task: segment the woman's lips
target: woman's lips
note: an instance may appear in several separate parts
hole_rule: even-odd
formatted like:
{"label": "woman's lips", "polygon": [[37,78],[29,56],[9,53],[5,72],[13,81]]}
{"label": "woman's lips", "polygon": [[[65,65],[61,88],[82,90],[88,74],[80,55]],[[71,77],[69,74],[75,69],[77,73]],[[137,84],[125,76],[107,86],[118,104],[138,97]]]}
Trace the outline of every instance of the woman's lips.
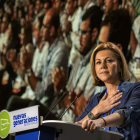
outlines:
{"label": "woman's lips", "polygon": [[103,71],[105,72],[101,72],[100,74],[106,74],[110,72],[107,71]]}

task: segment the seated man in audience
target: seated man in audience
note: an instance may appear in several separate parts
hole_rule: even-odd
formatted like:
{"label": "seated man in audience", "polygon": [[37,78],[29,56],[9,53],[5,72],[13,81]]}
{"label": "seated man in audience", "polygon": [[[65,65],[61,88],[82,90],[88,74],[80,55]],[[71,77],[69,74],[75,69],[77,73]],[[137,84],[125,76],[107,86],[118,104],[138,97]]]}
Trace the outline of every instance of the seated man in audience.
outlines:
{"label": "seated man in audience", "polygon": [[[12,110],[18,109],[18,104],[22,104],[22,107],[25,107],[37,104],[40,105],[40,115],[45,116],[48,112],[50,108],[54,105],[56,99],[56,95],[54,94],[54,90],[52,80],[52,70],[58,67],[58,68],[63,67],[66,69],[67,69],[68,56],[68,49],[60,37],[58,37],[58,33],[57,31],[60,25],[58,12],[55,8],[51,8],[46,14],[44,18],[43,25],[43,30],[42,39],[49,42],[49,46],[47,49],[47,50],[44,63],[42,70],[42,80],[40,81],[37,79],[31,67],[30,61],[28,56],[26,54],[26,49],[24,54],[24,59],[22,63],[22,68],[23,66],[26,71],[28,76],[28,80],[31,87],[35,94],[36,99],[32,101],[28,99],[21,99],[22,101],[21,103],[20,99],[17,100],[14,96],[9,100],[9,104],[7,106],[7,110],[11,111]],[[57,114],[57,112],[56,114],[57,109],[54,110],[55,115],[51,114],[53,115],[50,114],[47,119],[55,119]]]}
{"label": "seated man in audience", "polygon": [[91,76],[90,61],[91,54],[97,44],[97,39],[100,29],[101,19],[103,14],[100,8],[96,6],[92,6],[94,7],[89,8],[82,18],[82,23],[80,29],[80,39],[79,37],[80,43],[80,51],[79,49],[80,56],[75,63],[73,68],[69,79],[67,85],[66,83],[66,79],[64,70],[62,67],[61,69],[57,68],[53,71],[53,79],[57,95],[58,95],[59,98],[61,91],[59,90],[63,89],[64,91],[69,93],[60,104],[61,106],[67,108],[70,104],[73,99],[80,91],[80,90],[84,90],[84,95],[80,95],[82,96],[76,101],[75,109],[71,110],[65,114],[62,120],[73,122],[77,119],[75,118],[78,117],[82,112],[86,106],[89,99],[91,97],[96,93],[102,90],[100,89],[102,88],[97,88],[93,86],[93,81]]}
{"label": "seated man in audience", "polygon": [[[42,79],[42,73],[43,63],[46,63],[44,62],[45,60],[46,52],[49,44],[48,43],[48,42],[43,41],[42,38],[42,33],[41,35],[42,31],[41,28],[43,24],[43,20],[44,16],[40,16],[42,17],[39,17],[37,22],[36,23],[34,28],[33,35],[35,39],[35,44],[36,42],[35,47],[36,47],[33,58],[32,63],[32,69],[37,79],[41,81]],[[23,98],[27,98],[33,100],[35,97],[34,91],[31,89],[30,85],[28,85],[27,75],[25,75],[25,78],[27,85],[25,93],[20,97]]]}
{"label": "seated man in audience", "polygon": [[94,2],[91,0],[77,0],[78,5],[78,9],[74,18],[76,20],[72,21],[74,22],[74,27],[72,27],[72,45],[70,53],[69,62],[69,67],[72,67],[78,57],[78,55],[79,55],[77,50],[78,50],[80,45],[79,38],[79,34],[80,26],[82,21],[82,17],[89,8],[94,5]]}

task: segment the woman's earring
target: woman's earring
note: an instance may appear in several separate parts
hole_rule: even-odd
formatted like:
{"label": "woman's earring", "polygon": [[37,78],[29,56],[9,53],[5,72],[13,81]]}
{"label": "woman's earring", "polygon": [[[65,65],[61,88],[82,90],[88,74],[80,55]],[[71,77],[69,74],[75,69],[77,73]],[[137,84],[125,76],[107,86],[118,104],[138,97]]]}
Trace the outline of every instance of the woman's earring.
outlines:
{"label": "woman's earring", "polygon": [[121,78],[123,75],[121,71],[121,73]]}
{"label": "woman's earring", "polygon": [[124,76],[123,75],[121,71],[120,73],[120,77]]}

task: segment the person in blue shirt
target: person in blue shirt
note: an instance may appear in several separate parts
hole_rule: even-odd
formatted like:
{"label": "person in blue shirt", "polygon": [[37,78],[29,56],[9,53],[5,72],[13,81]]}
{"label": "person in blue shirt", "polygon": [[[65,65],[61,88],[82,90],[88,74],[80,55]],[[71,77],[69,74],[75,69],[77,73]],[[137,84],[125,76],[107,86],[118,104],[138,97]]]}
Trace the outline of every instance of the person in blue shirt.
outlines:
{"label": "person in blue shirt", "polygon": [[82,128],[89,132],[93,132],[97,130],[97,128],[103,128],[106,130],[118,132],[124,135],[124,139],[127,140],[135,140],[140,139],[140,84],[139,82],[133,83],[128,82],[130,78],[130,77],[125,58],[121,51],[117,46],[112,43],[108,42],[109,43],[103,43],[96,47],[92,54],[90,61],[92,74],[94,83],[94,85],[99,86],[106,86],[106,89],[102,92],[97,94],[91,98],[87,106],[81,116],[80,115],[76,123],[81,124]]}

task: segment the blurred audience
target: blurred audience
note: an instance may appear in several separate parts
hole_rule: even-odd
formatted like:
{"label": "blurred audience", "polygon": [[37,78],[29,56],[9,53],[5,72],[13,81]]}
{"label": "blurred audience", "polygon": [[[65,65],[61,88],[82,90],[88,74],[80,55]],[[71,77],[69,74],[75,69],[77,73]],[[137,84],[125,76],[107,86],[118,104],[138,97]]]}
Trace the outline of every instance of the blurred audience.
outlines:
{"label": "blurred audience", "polygon": [[[55,96],[52,80],[52,70],[56,67],[60,68],[61,67],[65,67],[63,68],[67,69],[68,55],[68,49],[61,38],[58,35],[58,29],[60,24],[60,20],[58,10],[54,8],[51,8],[46,14],[43,21],[43,27],[42,40],[44,41],[48,41],[49,45],[47,48],[46,54],[44,57],[44,61],[42,69],[42,75],[41,80],[38,79],[35,74],[32,68],[31,64],[32,60],[31,61],[31,56],[27,54],[26,50],[24,49],[22,62],[21,64],[22,70],[26,72],[28,77],[28,82],[32,89],[35,93],[35,99],[31,101],[31,99],[20,99],[20,98],[16,96],[12,96],[9,100],[7,107],[7,110],[11,111],[17,109],[37,104],[40,105],[40,114],[41,116],[45,116],[49,109],[53,106],[56,101],[56,94]],[[54,116],[53,113],[49,119],[54,119],[57,115],[57,109],[58,111],[57,107],[54,111]]]}

